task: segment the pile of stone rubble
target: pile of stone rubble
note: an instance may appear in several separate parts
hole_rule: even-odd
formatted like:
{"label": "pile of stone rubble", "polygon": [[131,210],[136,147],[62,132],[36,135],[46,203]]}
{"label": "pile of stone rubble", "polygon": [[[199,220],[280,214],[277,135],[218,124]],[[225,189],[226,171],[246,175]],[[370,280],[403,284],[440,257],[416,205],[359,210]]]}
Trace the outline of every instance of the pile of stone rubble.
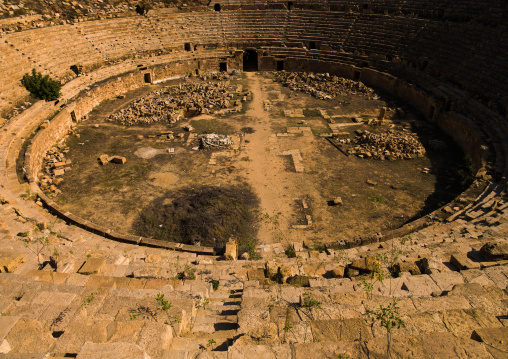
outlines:
{"label": "pile of stone rubble", "polygon": [[65,154],[70,150],[64,145],[59,145],[48,150],[43,160],[42,173],[39,174],[39,185],[42,190],[56,195],[62,192],[56,187],[63,181],[62,177],[66,170],[70,169],[71,160],[65,158]]}
{"label": "pile of stone rubble", "polygon": [[161,122],[174,123],[183,118],[195,116],[200,114],[213,113],[222,109],[232,108],[236,106],[241,106],[241,100],[234,100],[235,94],[229,91],[228,86],[229,82],[215,82],[197,83],[191,82],[189,83],[183,83],[177,86],[165,87],[155,91],[144,97],[134,101],[126,108],[120,110],[109,116],[109,121],[118,123],[129,126]]}
{"label": "pile of stone rubble", "polygon": [[375,94],[373,89],[369,88],[362,83],[342,78],[335,76],[331,76],[327,73],[319,73],[291,72],[281,71],[279,72],[275,72],[275,80],[290,88],[291,90],[304,92],[322,100],[334,98],[338,95],[357,93],[361,93],[369,95],[374,98]]}
{"label": "pile of stone rubble", "polygon": [[211,134],[207,134],[200,138],[202,148],[217,147],[229,147],[232,143],[232,141],[230,137],[225,135]]}
{"label": "pile of stone rubble", "polygon": [[378,134],[367,131],[357,131],[357,137],[354,141],[356,145],[348,150],[348,154],[353,154],[361,158],[369,158],[381,160],[411,159],[425,155],[425,149],[421,143],[414,134],[391,131]]}

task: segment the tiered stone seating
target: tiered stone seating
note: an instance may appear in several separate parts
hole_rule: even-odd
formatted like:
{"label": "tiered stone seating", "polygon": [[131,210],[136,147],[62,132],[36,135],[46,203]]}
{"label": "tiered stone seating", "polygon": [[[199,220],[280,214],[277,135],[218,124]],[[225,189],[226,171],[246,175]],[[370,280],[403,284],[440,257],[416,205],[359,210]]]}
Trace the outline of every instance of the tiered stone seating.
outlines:
{"label": "tiered stone seating", "polygon": [[26,72],[30,71],[32,67],[32,63],[18,51],[5,42],[5,38],[0,38],[0,72],[3,76],[0,76],[0,106],[2,108],[15,99],[27,94],[27,92],[21,84],[20,82],[23,76]]}
{"label": "tiered stone seating", "polygon": [[99,62],[97,58],[98,54],[83,37],[76,33],[72,26],[68,25],[63,25],[9,34],[4,37],[6,43],[19,50],[22,56],[29,59],[37,70],[50,75],[55,78],[67,80],[72,75],[71,66],[79,63],[87,65],[93,62]]}
{"label": "tiered stone seating", "polygon": [[221,19],[224,32],[224,38],[227,43],[236,44],[269,43],[280,43],[284,41],[284,33],[287,25],[287,11],[279,10],[240,10],[233,12],[227,12],[221,13]]}
{"label": "tiered stone seating", "polygon": [[[217,261],[216,257],[144,247],[112,241],[62,222],[26,198],[27,186],[19,183],[15,162],[24,141],[39,124],[58,109],[53,103],[40,102],[6,122],[0,133],[0,342],[0,357],[42,357],[46,355],[85,358],[105,357],[200,358],[248,358],[361,357],[382,357],[386,349],[386,334],[379,324],[370,325],[368,313],[398,297],[401,316],[407,326],[393,331],[391,351],[400,357],[469,357],[494,358],[506,356],[506,324],[508,272],[506,260],[490,261],[479,250],[488,240],[506,243],[508,204],[503,196],[508,172],[508,127],[505,114],[498,108],[507,90],[506,43],[505,29],[496,26],[507,10],[500,1],[479,2],[374,0],[368,4],[339,0],[294,1],[293,10],[283,10],[290,2],[229,0],[220,4],[227,10],[197,12],[175,13],[154,10],[145,17],[138,16],[57,26],[2,35],[0,46],[0,110],[27,93],[19,84],[22,75],[33,67],[64,81],[70,77],[69,66],[79,63],[90,66],[90,73],[73,79],[64,86],[62,103],[111,77],[134,72],[140,66],[177,63],[187,60],[217,59],[232,55],[229,49],[255,46],[271,57],[320,60],[323,65],[337,63],[354,70],[360,66],[394,75],[423,91],[436,103],[437,111],[455,113],[476,128],[478,137],[493,150],[492,173],[496,178],[472,204],[448,218],[449,224],[437,223],[412,234],[403,246],[398,239],[337,251],[298,251],[298,258],[285,258],[281,245],[263,245],[264,261]],[[423,275],[403,271],[399,278],[388,278],[373,284],[372,296],[366,293],[359,278],[331,278],[336,266],[380,254],[389,254],[394,246],[402,251],[399,264],[414,268],[420,260],[428,263]],[[39,269],[38,260],[23,239],[41,233],[49,237],[51,247],[41,255],[44,262],[57,249],[56,271],[47,263]],[[311,277],[306,288],[277,284],[266,277],[268,270],[280,268],[287,274]],[[195,279],[177,279],[183,270],[195,271]],[[300,305],[307,298],[313,298],[319,305]],[[219,350],[211,352],[212,338]],[[172,308],[162,308],[165,299]],[[248,10],[250,5],[265,9]],[[214,291],[212,280],[220,285]],[[137,61],[122,61],[137,56]]]}
{"label": "tiered stone seating", "polygon": [[138,53],[142,53],[147,51],[162,50],[162,44],[153,32],[153,29],[149,21],[143,17],[129,17],[127,18],[108,20],[100,20],[80,23],[75,25],[76,31],[106,60],[113,60],[125,57],[130,57]]}
{"label": "tiered stone seating", "polygon": [[330,13],[319,11],[308,11],[296,10],[291,12],[288,19],[287,32],[286,36],[287,42],[306,42],[310,41],[331,43],[338,47],[342,46],[349,35],[350,30],[356,19],[356,15],[352,15],[340,13]]}
{"label": "tiered stone seating", "polygon": [[214,12],[206,12],[204,13],[196,13],[174,14],[158,13],[152,14],[149,18],[150,23],[156,35],[164,48],[183,50],[186,43],[192,47],[187,50],[194,50],[193,46],[198,45],[215,45],[224,43],[222,24],[218,13]]}

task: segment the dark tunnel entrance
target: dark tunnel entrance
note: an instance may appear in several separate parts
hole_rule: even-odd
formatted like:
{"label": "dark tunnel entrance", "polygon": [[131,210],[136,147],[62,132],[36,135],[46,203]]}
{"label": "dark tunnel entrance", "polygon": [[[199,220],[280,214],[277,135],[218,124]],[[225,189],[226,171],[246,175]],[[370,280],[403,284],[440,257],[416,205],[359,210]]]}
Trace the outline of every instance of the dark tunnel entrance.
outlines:
{"label": "dark tunnel entrance", "polygon": [[256,50],[245,50],[243,56],[243,70],[247,72],[248,71],[258,71],[258,55]]}

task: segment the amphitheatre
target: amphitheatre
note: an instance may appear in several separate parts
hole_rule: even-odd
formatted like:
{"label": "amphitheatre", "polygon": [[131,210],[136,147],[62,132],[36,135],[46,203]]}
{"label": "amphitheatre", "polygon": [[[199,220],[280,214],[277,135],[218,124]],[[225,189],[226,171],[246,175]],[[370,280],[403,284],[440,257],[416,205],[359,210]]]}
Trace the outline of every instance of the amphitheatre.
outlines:
{"label": "amphitheatre", "polygon": [[[508,203],[506,183],[508,172],[508,6],[503,0],[429,1],[260,0],[124,1],[0,0],[0,358],[155,358],[202,359],[279,358],[508,358]],[[46,102],[30,95],[21,79],[33,69],[61,83],[61,97]]]}

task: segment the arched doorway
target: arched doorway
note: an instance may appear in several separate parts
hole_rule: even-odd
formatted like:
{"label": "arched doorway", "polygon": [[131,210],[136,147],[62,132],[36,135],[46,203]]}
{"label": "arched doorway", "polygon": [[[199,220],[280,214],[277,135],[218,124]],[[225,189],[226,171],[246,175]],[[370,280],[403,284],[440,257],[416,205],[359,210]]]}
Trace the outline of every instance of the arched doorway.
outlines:
{"label": "arched doorway", "polygon": [[243,70],[247,72],[248,71],[258,71],[258,57],[257,50],[249,49],[251,50],[245,50],[243,54]]}

